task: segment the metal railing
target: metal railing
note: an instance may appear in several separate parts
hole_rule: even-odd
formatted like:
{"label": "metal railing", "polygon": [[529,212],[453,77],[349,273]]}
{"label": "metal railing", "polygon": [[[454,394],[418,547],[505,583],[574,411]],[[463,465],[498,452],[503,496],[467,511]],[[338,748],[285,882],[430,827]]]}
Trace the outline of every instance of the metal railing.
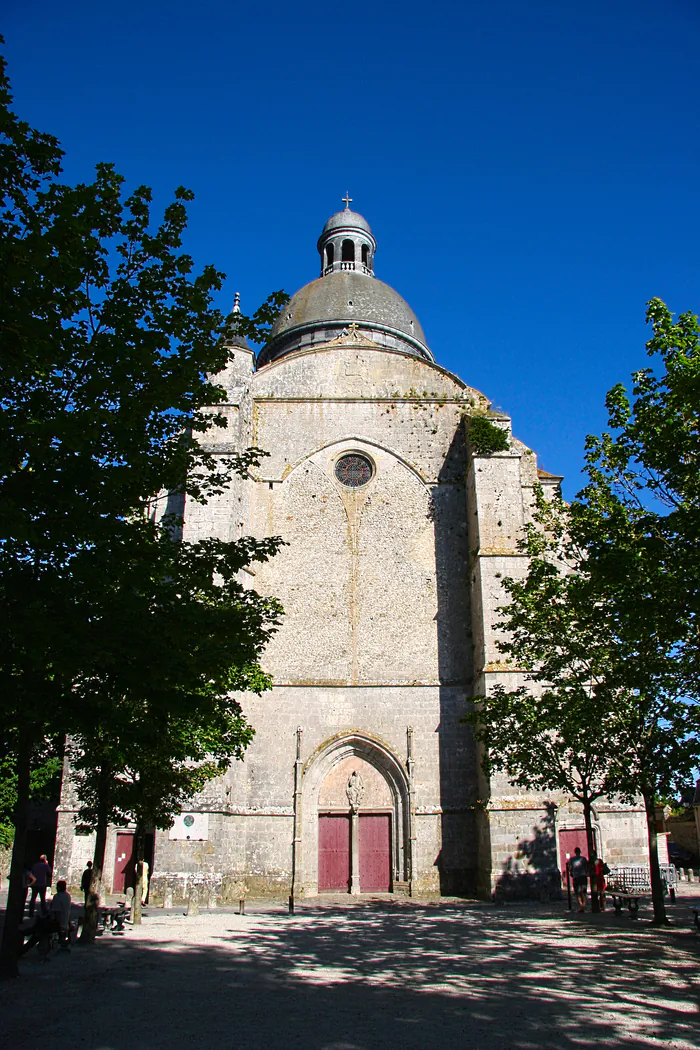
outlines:
{"label": "metal railing", "polygon": [[[649,868],[644,865],[620,865],[611,868],[607,880],[609,890],[623,893],[638,892],[651,892],[651,881]],[[678,873],[674,865],[660,865],[661,876],[665,894],[676,889],[678,882]]]}

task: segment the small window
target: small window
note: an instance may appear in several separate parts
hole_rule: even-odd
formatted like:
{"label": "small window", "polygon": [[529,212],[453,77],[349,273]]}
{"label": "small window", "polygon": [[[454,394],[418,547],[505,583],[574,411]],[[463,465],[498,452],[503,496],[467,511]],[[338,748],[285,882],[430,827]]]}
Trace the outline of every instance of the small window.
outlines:
{"label": "small window", "polygon": [[353,241],[347,239],[342,242],[341,259],[344,262],[355,262],[355,246]]}
{"label": "small window", "polygon": [[329,266],[333,265],[334,261],[334,248],[333,244],[328,244],[326,248],[326,257],[327,265]]}
{"label": "small window", "polygon": [[367,245],[362,245],[362,262],[365,267],[369,268],[369,249]]}

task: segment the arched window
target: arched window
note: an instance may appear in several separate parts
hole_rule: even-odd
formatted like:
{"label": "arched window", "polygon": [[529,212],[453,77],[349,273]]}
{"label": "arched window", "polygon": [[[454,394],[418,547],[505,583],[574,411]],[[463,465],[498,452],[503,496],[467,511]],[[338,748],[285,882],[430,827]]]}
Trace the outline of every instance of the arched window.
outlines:
{"label": "arched window", "polygon": [[365,267],[369,268],[369,249],[367,245],[362,245],[362,263]]}
{"label": "arched window", "polygon": [[355,262],[355,246],[353,241],[347,239],[342,242],[341,256],[342,262]]}
{"label": "arched window", "polygon": [[328,266],[332,266],[334,261],[334,247],[332,243],[327,245],[326,250],[326,261]]}

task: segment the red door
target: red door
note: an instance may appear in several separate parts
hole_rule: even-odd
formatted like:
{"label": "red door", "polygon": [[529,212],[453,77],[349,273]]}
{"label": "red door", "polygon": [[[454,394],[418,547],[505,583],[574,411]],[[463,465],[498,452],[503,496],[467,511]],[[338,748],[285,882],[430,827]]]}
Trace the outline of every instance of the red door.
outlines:
{"label": "red door", "polygon": [[565,877],[566,863],[569,858],[574,855],[575,847],[579,847],[583,856],[588,858],[588,849],[585,828],[576,828],[574,829],[562,829],[559,833],[559,868],[563,878]]}
{"label": "red door", "polygon": [[134,887],[136,874],[135,869],[136,860],[135,851],[135,838],[133,833],[117,833],[113,887],[113,893],[122,893],[129,887]]}
{"label": "red door", "polygon": [[327,816],[319,815],[319,870],[318,887],[319,891],[338,891],[345,892],[349,891],[350,867],[350,820],[348,815],[339,815]]}
{"label": "red door", "polygon": [[391,887],[390,824],[390,815],[359,815],[359,851],[360,885],[361,892],[389,892]]}

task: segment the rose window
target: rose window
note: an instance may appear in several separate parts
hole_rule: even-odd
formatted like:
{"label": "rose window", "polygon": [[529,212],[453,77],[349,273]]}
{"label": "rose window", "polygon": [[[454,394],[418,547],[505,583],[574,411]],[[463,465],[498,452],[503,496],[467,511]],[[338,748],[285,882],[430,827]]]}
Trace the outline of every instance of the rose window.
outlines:
{"label": "rose window", "polygon": [[351,488],[360,487],[368,483],[373,475],[373,466],[369,459],[359,454],[348,454],[340,457],[335,464],[335,477],[344,485]]}

